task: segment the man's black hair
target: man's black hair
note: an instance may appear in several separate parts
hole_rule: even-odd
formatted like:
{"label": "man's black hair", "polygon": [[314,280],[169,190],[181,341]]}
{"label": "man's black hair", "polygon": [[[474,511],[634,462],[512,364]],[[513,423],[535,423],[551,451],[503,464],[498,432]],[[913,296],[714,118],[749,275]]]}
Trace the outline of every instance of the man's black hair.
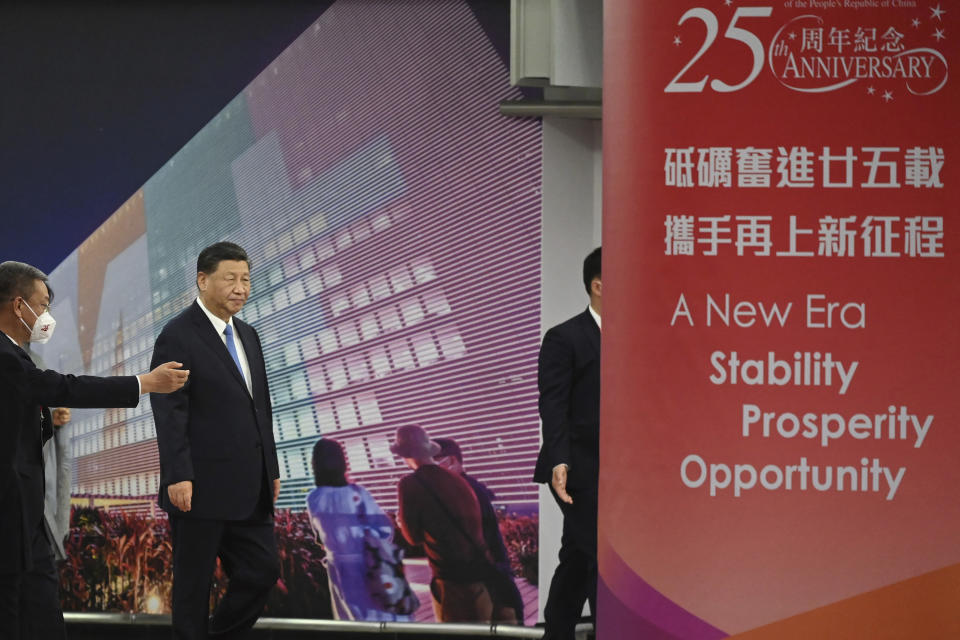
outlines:
{"label": "man's black hair", "polygon": [[197,273],[201,272],[209,275],[216,271],[221,261],[246,261],[250,266],[250,261],[247,254],[243,248],[233,242],[221,241],[207,247],[200,252],[197,261]]}
{"label": "man's black hair", "polygon": [[593,278],[601,278],[601,247],[597,247],[584,259],[583,266],[583,280],[586,291],[589,296],[591,293],[591,285]]}
{"label": "man's black hair", "polygon": [[28,264],[14,261],[7,261],[0,264],[0,301],[6,302],[19,297],[27,298],[34,293],[35,282],[39,280],[48,286],[49,300],[52,304],[54,295],[48,281],[47,275],[38,269]]}
{"label": "man's black hair", "polygon": [[461,449],[457,442],[450,438],[435,438],[433,439],[441,448],[440,452],[434,457],[440,457],[451,456],[455,457],[460,464],[463,464],[463,458]]}

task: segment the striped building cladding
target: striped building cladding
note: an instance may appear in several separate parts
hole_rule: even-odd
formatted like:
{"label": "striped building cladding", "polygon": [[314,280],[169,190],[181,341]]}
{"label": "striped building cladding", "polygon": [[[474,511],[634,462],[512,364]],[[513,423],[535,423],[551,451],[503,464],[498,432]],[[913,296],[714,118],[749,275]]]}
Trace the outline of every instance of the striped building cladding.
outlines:
{"label": "striped building cladding", "polygon": [[[267,362],[283,486],[280,505],[300,509],[312,483],[310,451],[321,435],[343,443],[353,480],[367,487],[386,509],[396,508],[395,482],[408,471],[388,450],[398,425],[418,422],[433,436],[454,437],[462,446],[468,470],[492,487],[502,505],[535,509],[536,489],[530,480],[538,443],[535,374],[539,340],[540,250],[540,129],[538,121],[505,119],[497,113],[497,103],[520,95],[509,86],[507,70],[464,2],[342,2],[329,9],[51,275],[57,298],[58,333],[42,355],[58,368],[106,375],[146,371],[161,326],[195,299],[195,261],[200,248],[223,238],[240,243],[252,257],[253,294],[239,316],[258,328]],[[136,409],[74,411],[75,493],[132,496],[156,493],[158,474],[155,432],[147,397]]]}

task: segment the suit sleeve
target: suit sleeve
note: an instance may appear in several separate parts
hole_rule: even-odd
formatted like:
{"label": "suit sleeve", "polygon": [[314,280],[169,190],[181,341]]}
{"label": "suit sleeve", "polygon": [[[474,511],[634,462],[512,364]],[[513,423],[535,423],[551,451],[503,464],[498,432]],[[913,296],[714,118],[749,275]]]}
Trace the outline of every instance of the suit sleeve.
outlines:
{"label": "suit sleeve", "polygon": [[38,369],[33,364],[13,353],[5,352],[0,355],[0,370],[6,383],[12,386],[18,395],[27,399],[32,403],[48,407],[61,406],[80,408],[134,407],[139,403],[139,384],[135,376],[102,377],[61,374],[55,371]]}
{"label": "suit sleeve", "polygon": [[546,333],[540,350],[538,362],[539,413],[541,418],[543,439],[549,465],[551,469],[560,463],[570,465],[570,439],[569,406],[574,367],[572,346],[555,327]]}
{"label": "suit sleeve", "polygon": [[[249,331],[257,343],[257,352],[260,358],[260,363],[263,368],[263,400],[266,423],[262,431],[262,437],[266,440],[265,444],[272,455],[268,460],[267,476],[272,480],[280,478],[280,464],[277,458],[277,443],[273,433],[273,404],[270,400],[270,383],[267,379],[267,363],[263,356],[263,346],[260,342],[260,336],[253,327],[247,325]],[[248,352],[247,357],[248,364],[251,358]]]}
{"label": "suit sleeve", "polygon": [[264,369],[264,397],[267,425],[265,430],[272,453],[271,465],[267,472],[271,480],[279,479],[280,475],[276,447],[275,437],[273,431],[272,403],[269,388],[269,383],[266,373],[266,364],[262,349],[262,345],[256,331],[253,332],[257,342],[257,347],[260,351],[260,359]]}
{"label": "suit sleeve", "polygon": [[[166,486],[179,482],[194,479],[188,431],[189,413],[189,400],[191,384],[189,380],[180,390],[167,394],[151,393],[151,404],[155,422],[161,470],[160,484]],[[151,365],[151,369],[165,362],[174,361],[183,363],[185,369],[190,369],[190,357],[169,331],[163,330],[155,343]]]}

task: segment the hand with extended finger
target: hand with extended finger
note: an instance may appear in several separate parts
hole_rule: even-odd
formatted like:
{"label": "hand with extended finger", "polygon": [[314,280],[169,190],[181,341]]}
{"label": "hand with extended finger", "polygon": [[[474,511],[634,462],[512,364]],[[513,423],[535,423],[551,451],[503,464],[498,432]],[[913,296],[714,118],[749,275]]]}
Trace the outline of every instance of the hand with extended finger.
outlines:
{"label": "hand with extended finger", "polygon": [[148,373],[139,375],[142,393],[170,393],[179,390],[187,382],[190,371],[182,368],[182,363],[176,362],[168,362],[158,366]]}

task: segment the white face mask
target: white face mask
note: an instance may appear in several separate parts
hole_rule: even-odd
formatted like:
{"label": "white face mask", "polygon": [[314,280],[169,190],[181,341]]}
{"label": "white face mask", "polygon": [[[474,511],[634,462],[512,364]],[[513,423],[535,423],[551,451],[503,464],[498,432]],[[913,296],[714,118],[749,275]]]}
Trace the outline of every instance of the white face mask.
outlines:
{"label": "white face mask", "polygon": [[46,343],[52,336],[57,322],[47,310],[38,316],[24,299],[24,306],[29,309],[36,319],[32,327],[21,318],[21,322],[32,331],[28,342],[42,344]]}

